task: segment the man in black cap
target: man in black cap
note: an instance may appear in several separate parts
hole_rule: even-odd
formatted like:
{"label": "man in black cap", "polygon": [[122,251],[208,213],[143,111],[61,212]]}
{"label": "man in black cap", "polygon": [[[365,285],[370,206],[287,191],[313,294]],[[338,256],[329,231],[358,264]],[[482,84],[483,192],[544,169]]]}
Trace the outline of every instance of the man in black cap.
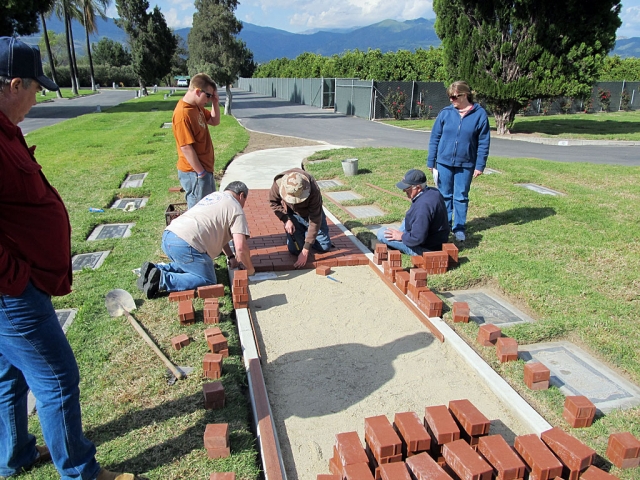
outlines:
{"label": "man in black cap", "polygon": [[[133,480],[133,475],[110,472],[101,468],[95,458],[96,446],[83,435],[79,396],[79,371],[71,348],[59,323],[51,301],[51,295],[66,295],[71,291],[72,273],[70,250],[70,225],[67,211],[57,191],[49,184],[34,156],[35,146],[28,148],[18,125],[36,102],[36,93],[43,89],[58,90],[58,86],[43,74],[39,50],[12,37],[0,37],[0,173],[0,305],[0,479],[17,475],[39,463],[52,459],[62,479]],[[48,446],[37,446],[35,437],[28,432],[27,397],[30,388],[34,394],[43,436]]]}
{"label": "man in black cap", "polygon": [[412,202],[399,229],[383,228],[379,229],[377,236],[379,242],[383,243],[406,254],[414,256],[419,255],[426,251],[438,251],[442,249],[442,244],[447,242],[449,233],[449,225],[447,212],[443,197],[437,189],[428,187],[426,183],[426,175],[422,170],[412,169],[407,172],[402,180],[395,185],[402,190]]}

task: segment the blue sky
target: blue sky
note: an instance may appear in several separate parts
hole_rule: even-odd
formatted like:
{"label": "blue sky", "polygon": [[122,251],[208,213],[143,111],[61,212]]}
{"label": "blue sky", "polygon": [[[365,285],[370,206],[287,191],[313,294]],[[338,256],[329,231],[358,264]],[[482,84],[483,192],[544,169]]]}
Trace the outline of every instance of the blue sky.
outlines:
{"label": "blue sky", "polygon": [[[387,19],[392,19],[400,21],[415,19],[421,17],[431,19],[435,17],[432,7],[432,0],[257,0],[241,0],[236,15],[239,20],[262,26],[271,27],[297,33],[313,29],[343,28],[369,25]],[[190,27],[192,23],[192,16],[195,10],[193,0],[149,0],[152,7],[157,3],[171,27],[176,28]],[[631,37],[640,37],[640,0],[628,0],[622,3],[621,17],[623,24],[617,32],[618,36]],[[108,12],[109,17],[118,17],[114,1]]]}

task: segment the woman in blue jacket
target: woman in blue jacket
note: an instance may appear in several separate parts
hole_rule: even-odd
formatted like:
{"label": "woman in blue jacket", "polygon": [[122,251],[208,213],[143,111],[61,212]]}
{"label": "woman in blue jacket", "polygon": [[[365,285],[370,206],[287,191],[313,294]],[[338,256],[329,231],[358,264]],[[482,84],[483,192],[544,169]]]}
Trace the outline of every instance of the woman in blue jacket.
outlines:
{"label": "woman in blue jacket", "polygon": [[457,241],[462,242],[466,240],[465,229],[468,205],[468,196],[472,179],[482,174],[486,165],[490,143],[490,129],[486,112],[479,104],[475,103],[469,85],[463,81],[458,81],[451,84],[447,90],[451,105],[441,110],[436,119],[430,137],[427,166],[431,172],[435,167],[438,174],[437,186],[444,198],[450,225]]}

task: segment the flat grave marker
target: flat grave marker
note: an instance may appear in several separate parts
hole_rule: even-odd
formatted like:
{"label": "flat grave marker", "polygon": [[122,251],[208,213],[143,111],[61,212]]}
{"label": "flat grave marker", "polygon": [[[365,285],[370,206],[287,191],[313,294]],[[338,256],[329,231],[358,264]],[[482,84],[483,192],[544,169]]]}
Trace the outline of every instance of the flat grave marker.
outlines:
{"label": "flat grave marker", "polygon": [[344,185],[343,184],[343,183],[338,180],[319,180],[315,183],[317,183],[319,188],[322,189],[331,188]]}
{"label": "flat grave marker", "polygon": [[371,205],[361,206],[343,207],[357,218],[367,218],[371,217],[384,216],[385,212],[374,206]]}
{"label": "flat grave marker", "polygon": [[491,168],[485,168],[484,172],[482,172],[486,175],[496,174],[500,174],[503,173],[499,171]]}
{"label": "flat grave marker", "polygon": [[136,223],[122,223],[120,224],[101,224],[96,227],[87,239],[87,241],[101,240],[113,238],[125,238],[131,236],[131,229]]}
{"label": "flat grave marker", "polygon": [[335,192],[325,192],[325,196],[326,195],[336,202],[340,203],[344,201],[362,199],[362,196],[352,191],[337,191]]}
{"label": "flat grave marker", "polygon": [[94,270],[100,267],[110,252],[108,251],[101,251],[99,252],[95,252],[83,254],[79,254],[72,257],[72,268],[73,272],[82,271],[86,266]]}
{"label": "flat grave marker", "polygon": [[148,173],[142,173],[140,174],[129,174],[120,186],[120,188],[132,188],[141,187]]}
{"label": "flat grave marker", "polygon": [[534,319],[491,292],[479,289],[477,290],[467,290],[446,292],[442,295],[453,302],[467,302],[470,310],[470,319],[479,324],[493,324],[501,328],[524,322],[533,322]]}
{"label": "flat grave marker", "polygon": [[116,200],[111,206],[110,208],[115,209],[120,209],[124,210],[128,204],[133,203],[136,210],[145,206],[149,199],[147,196],[142,198],[124,198]]}
{"label": "flat grave marker", "polygon": [[546,195],[557,196],[565,196],[565,194],[536,184],[528,183],[521,184],[515,184],[516,186],[520,186],[528,189],[540,194]]}

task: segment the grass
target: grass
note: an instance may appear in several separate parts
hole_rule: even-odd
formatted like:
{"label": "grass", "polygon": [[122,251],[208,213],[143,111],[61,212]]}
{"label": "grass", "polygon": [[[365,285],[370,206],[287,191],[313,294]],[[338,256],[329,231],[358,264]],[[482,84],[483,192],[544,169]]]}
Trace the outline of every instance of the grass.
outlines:
{"label": "grass", "polygon": [[[77,96],[73,94],[71,88],[60,88],[63,98],[74,98],[80,96],[92,95],[96,93],[89,89],[79,89]],[[56,92],[51,91],[47,90],[45,95],[38,94],[36,97],[37,102],[40,103],[58,98]]]}
{"label": "grass", "polygon": [[[544,137],[555,137],[570,139],[612,140],[629,141],[640,141],[640,111],[625,112],[542,116],[517,116],[511,130],[511,134],[533,134]],[[384,120],[385,123],[404,128],[428,131],[432,129],[434,119],[423,120]],[[491,128],[495,133],[495,120],[493,116],[489,116]]]}
{"label": "grass", "polygon": [[[220,327],[228,337],[231,356],[225,360],[222,380],[227,396],[227,406],[221,410],[204,411],[203,407],[201,363],[207,348],[202,331],[201,300],[196,300],[197,324],[187,327],[179,326],[176,306],[164,298],[147,301],[136,288],[133,270],[146,260],[161,261],[160,238],[165,225],[164,211],[169,204],[184,202],[182,194],[168,193],[168,188],[177,185],[175,141],[170,129],[160,129],[162,123],[170,121],[177,98],[162,100],[162,95],[151,96],[128,102],[99,114],[91,114],[30,133],[27,142],[38,145],[38,158],[48,179],[59,191],[69,211],[72,228],[72,254],[109,250],[105,263],[96,271],[87,269],[74,275],[74,290],[70,295],[53,299],[56,308],[78,308],[78,315],[67,333],[81,371],[81,397],[85,434],[97,444],[97,459],[108,469],[140,473],[151,479],[206,479],[212,471],[235,471],[241,479],[258,479],[259,470],[246,390],[246,378],[236,329],[233,321],[226,271],[222,263],[217,270],[218,280],[226,286]],[[133,314],[174,364],[195,367],[193,374],[171,386],[167,385],[164,366],[123,317],[111,319],[104,306],[104,296],[113,288],[123,288],[133,295],[138,307]],[[233,117],[223,117],[221,126],[211,129],[216,155],[216,172],[220,174],[236,153],[247,146],[249,136]],[[226,459],[208,460],[202,441],[206,423],[229,423],[232,455]],[[134,222],[132,236],[124,239],[87,242],[86,238],[97,225],[110,222]],[[130,213],[108,209],[115,198],[149,196],[148,206]],[[128,174],[150,172],[141,188],[120,190],[119,186]],[[19,478],[48,479],[56,477],[54,466],[48,465],[25,474]],[[170,338],[186,332],[194,342],[179,352],[171,348]],[[40,429],[35,415],[30,420],[30,430],[35,433]],[[104,207],[105,213],[89,213],[88,207]]]}
{"label": "grass", "polygon": [[[562,339],[574,342],[608,363],[636,383],[640,383],[640,359],[638,355],[640,306],[640,223],[636,205],[640,204],[640,168],[553,162],[522,158],[513,159],[490,157],[488,164],[503,173],[481,176],[472,183],[466,243],[460,252],[460,266],[445,274],[429,276],[429,286],[438,291],[484,286],[491,287],[534,318],[535,322],[503,329],[503,333],[523,344]],[[367,245],[372,235],[364,225],[400,221],[409,205],[407,201],[369,187],[367,183],[398,193],[395,183],[410,168],[424,168],[425,152],[402,149],[361,148],[318,152],[310,160],[326,159],[330,161],[305,165],[317,179],[338,178],[345,183],[341,190],[353,190],[388,213],[384,218],[353,220],[329,201],[325,205]],[[542,392],[530,392],[523,383],[523,361],[499,365],[492,348],[474,347],[494,369],[502,375],[554,425],[566,426],[561,417],[564,396],[555,388]],[[628,431],[640,438],[640,407],[603,416],[591,427],[570,432],[604,455],[608,433]],[[514,185],[515,183],[536,183],[567,194],[561,197],[542,195]],[[450,324],[472,346],[476,344],[477,324]],[[359,175],[350,177],[343,176],[340,160],[353,157],[359,158]],[[614,468],[611,472],[625,479],[640,478],[639,469],[621,471]],[[410,257],[403,255],[403,265],[410,265]]]}

